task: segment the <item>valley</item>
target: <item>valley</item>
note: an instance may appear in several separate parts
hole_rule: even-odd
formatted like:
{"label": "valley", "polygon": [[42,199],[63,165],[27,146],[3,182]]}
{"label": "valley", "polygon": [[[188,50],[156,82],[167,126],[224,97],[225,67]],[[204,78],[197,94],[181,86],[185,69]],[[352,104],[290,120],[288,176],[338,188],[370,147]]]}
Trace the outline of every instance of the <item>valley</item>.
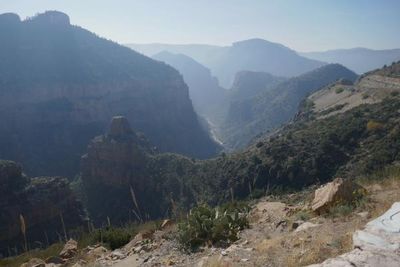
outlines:
{"label": "valley", "polygon": [[[311,38],[318,25],[307,31],[285,37],[290,46],[256,37],[250,38],[248,25],[216,36],[219,27],[208,27],[206,33],[226,41],[207,44],[204,32],[190,23],[191,19],[179,22],[169,34],[160,32],[169,29],[167,22],[159,28],[153,26],[167,16],[171,22],[178,9],[154,9],[145,16],[140,12],[154,4],[129,3],[137,8],[132,13],[107,6],[113,21],[84,20],[76,11],[69,14],[52,9],[21,19],[25,14],[0,11],[0,267],[169,266],[268,266],[272,267],[397,266],[400,262],[399,210],[400,192],[400,55],[397,49],[332,49],[321,52],[298,52],[303,51],[321,51],[330,42],[333,47],[351,38],[347,35],[335,43],[324,34]],[[195,32],[204,42],[176,44],[138,42],[154,35],[179,40]],[[227,9],[226,16],[240,24],[236,14]],[[277,36],[272,24],[261,31]],[[278,29],[293,31],[283,23]],[[124,24],[145,19],[147,23]],[[220,27],[229,23],[216,20]],[[121,36],[113,42],[108,36]]]}

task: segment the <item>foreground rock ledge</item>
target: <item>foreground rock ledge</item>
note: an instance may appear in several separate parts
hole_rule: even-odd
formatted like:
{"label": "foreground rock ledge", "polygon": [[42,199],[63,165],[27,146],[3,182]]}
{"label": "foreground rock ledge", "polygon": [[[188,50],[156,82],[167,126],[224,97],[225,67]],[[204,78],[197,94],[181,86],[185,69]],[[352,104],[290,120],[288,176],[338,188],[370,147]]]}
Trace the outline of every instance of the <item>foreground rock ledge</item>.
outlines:
{"label": "foreground rock ledge", "polygon": [[352,267],[357,266],[374,267],[379,266],[392,267],[396,267],[400,266],[400,202],[394,203],[390,209],[381,216],[369,222],[363,230],[357,231],[353,234],[353,242],[354,250],[345,254],[339,256],[335,258],[329,259],[320,264],[311,265],[308,267]]}

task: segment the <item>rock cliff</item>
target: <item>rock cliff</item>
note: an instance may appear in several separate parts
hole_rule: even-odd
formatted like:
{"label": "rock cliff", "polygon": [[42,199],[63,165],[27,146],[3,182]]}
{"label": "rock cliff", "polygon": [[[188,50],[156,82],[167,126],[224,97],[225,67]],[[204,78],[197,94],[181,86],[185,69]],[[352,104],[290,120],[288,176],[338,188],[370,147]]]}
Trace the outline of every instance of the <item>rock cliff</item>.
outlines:
{"label": "rock cliff", "polygon": [[23,216],[25,223],[28,248],[44,247],[61,238],[65,238],[64,230],[62,224],[65,223],[66,234],[69,235],[70,231],[83,226],[84,213],[81,205],[72,192],[67,181],[59,177],[50,177],[28,178],[22,172],[21,166],[11,161],[0,161],[0,206],[0,254],[5,255],[12,255],[23,251],[24,241],[21,231],[21,226],[20,215]]}

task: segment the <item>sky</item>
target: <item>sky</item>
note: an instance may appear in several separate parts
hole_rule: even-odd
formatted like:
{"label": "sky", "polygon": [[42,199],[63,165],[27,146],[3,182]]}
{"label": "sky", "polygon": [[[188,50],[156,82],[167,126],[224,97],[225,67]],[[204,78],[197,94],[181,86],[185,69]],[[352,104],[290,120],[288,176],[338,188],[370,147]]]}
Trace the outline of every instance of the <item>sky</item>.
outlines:
{"label": "sky", "polygon": [[68,14],[72,24],[78,25],[108,39],[121,43],[157,43],[190,44],[196,43],[220,45],[229,45],[233,42],[253,38],[260,38],[283,44],[297,51],[319,51],[342,48],[364,47],[378,49],[400,48],[400,0],[395,0],[0,0],[0,13],[10,12],[17,13],[23,19],[48,10],[57,10]]}

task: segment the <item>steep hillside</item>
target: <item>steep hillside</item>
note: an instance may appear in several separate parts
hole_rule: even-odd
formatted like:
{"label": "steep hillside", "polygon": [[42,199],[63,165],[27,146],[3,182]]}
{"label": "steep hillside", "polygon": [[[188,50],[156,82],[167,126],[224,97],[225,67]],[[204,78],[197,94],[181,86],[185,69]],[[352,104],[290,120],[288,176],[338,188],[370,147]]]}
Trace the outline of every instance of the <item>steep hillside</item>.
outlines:
{"label": "steep hillside", "polygon": [[60,12],[52,11],[21,21],[15,14],[5,14],[0,16],[0,27],[3,34],[0,46],[0,121],[0,157],[14,160],[23,163],[28,173],[36,175],[61,175],[74,176],[78,171],[79,159],[90,139],[104,131],[113,115],[125,115],[134,128],[143,132],[160,151],[170,151],[201,158],[212,156],[216,152],[217,146],[200,126],[188,95],[188,88],[177,71],[165,64],[153,60],[122,46],[101,38],[90,32],[79,27],[70,25],[68,16]]}
{"label": "steep hillside", "polygon": [[273,88],[278,84],[286,80],[285,78],[277,77],[265,72],[241,71],[236,74],[232,87],[229,91],[229,95],[230,101],[240,101],[249,98],[254,97],[259,94],[267,91]]}
{"label": "steep hillside", "polygon": [[331,64],[291,79],[285,81],[268,90],[262,92],[254,97],[231,103],[224,128],[224,143],[231,149],[244,147],[255,137],[279,126],[291,119],[296,113],[299,105],[303,98],[323,87],[341,78],[345,78],[351,80],[355,80],[357,75],[342,66],[335,64]]}
{"label": "steep hillside", "polygon": [[167,63],[179,71],[182,75],[189,88],[189,95],[193,103],[193,105],[197,113],[206,118],[214,123],[220,122],[223,115],[223,110],[220,108],[225,105],[227,91],[220,87],[216,78],[212,76],[210,70],[191,58],[182,54],[174,54],[164,51],[153,56],[154,59]]}
{"label": "steep hillside", "polygon": [[157,51],[157,48],[174,53],[183,53],[193,58],[210,69],[213,75],[217,77],[221,85],[225,88],[231,87],[237,72],[246,70],[250,71],[267,72],[277,76],[290,77],[299,75],[324,65],[324,63],[299,56],[296,52],[280,44],[274,43],[260,39],[251,39],[234,43],[230,46],[222,47],[208,46],[196,45],[198,46],[172,45],[148,45],[131,45],[129,46],[142,52]]}
{"label": "steep hillside", "polygon": [[332,63],[337,63],[341,64],[350,69],[360,74],[382,67],[382,66],[391,64],[392,62],[400,60],[400,49],[376,50],[369,49],[363,48],[355,48],[351,49],[332,50],[321,52],[316,52],[300,53],[300,55],[312,59]]}
{"label": "steep hillside", "polygon": [[394,64],[376,71],[371,72],[365,75],[361,76],[359,80],[354,84],[350,81],[342,80],[330,85],[323,89],[316,92],[308,97],[304,103],[302,112],[312,111],[313,115],[319,118],[321,118],[344,112],[362,104],[368,104],[380,102],[389,95],[395,95],[400,94],[400,72],[399,63],[392,63]]}

